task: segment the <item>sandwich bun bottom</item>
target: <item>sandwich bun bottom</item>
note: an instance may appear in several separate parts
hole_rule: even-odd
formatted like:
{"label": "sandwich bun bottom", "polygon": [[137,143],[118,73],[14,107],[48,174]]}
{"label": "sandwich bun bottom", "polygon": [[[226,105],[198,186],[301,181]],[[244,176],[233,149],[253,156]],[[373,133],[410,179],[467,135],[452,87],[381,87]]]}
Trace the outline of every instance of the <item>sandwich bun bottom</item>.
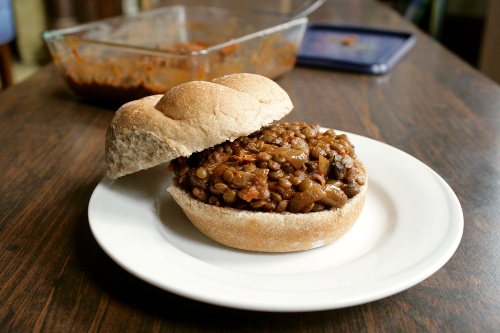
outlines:
{"label": "sandwich bun bottom", "polygon": [[[288,252],[308,250],[328,245],[346,234],[352,227],[360,216],[365,203],[368,184],[368,178],[357,195],[349,199],[345,205],[340,208],[334,208],[318,212],[304,213],[272,213],[242,210],[224,207],[220,207],[204,203],[194,198],[188,193],[182,189],[175,183],[167,189],[196,228],[211,239],[226,246],[243,250],[261,252]],[[366,169],[362,164],[361,170],[366,176]]]}

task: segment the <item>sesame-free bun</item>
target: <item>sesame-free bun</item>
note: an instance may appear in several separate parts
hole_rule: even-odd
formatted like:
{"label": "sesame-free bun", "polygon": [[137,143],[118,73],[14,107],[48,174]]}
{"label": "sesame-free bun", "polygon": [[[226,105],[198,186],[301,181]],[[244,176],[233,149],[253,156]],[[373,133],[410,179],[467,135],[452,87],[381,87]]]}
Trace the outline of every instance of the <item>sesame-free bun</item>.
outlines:
{"label": "sesame-free bun", "polygon": [[[116,112],[106,133],[105,154],[108,176],[113,179],[167,162],[182,156],[187,156],[224,142],[246,136],[283,117],[291,111],[293,106],[287,93],[273,81],[262,76],[251,74],[234,74],[215,79],[211,82],[198,81],[182,84],[173,88],[163,95],[155,95],[125,104]],[[358,159],[357,166],[365,180],[358,194],[348,200],[344,206],[311,213],[269,212],[249,211],[211,205],[198,200],[174,183],[167,189],[194,225],[205,235],[222,244],[238,249],[265,252],[285,252],[307,250],[330,244],[348,232],[360,215],[366,198],[368,178],[364,165]]]}
{"label": "sesame-free bun", "polygon": [[368,184],[368,178],[364,165],[358,160],[360,172],[367,179],[357,195],[349,199],[345,205],[340,208],[333,208],[319,212],[303,213],[274,213],[249,211],[217,206],[204,203],[194,198],[174,183],[168,190],[187,216],[197,229],[210,238],[221,244],[238,249],[262,252],[287,252],[308,250],[328,245],[346,234],[355,223],[361,213],[365,202]]}
{"label": "sesame-free bun", "polygon": [[163,95],[154,95],[124,104],[115,114],[107,130],[105,148],[105,156],[108,176],[113,179],[167,162],[181,156],[189,156],[193,153],[226,141],[250,134],[271,123],[282,118],[292,110],[293,105],[287,93],[275,82],[265,77],[253,74],[240,73],[217,78],[211,82],[195,81],[178,85]]}

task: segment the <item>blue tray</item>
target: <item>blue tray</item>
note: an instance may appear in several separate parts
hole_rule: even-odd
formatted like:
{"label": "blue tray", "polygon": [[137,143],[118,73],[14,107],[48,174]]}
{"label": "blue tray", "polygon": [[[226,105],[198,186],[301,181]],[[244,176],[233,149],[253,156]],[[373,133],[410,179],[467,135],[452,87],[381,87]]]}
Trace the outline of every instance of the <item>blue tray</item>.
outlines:
{"label": "blue tray", "polygon": [[409,51],[415,43],[416,38],[412,33],[355,26],[340,26],[324,24],[308,24],[297,60],[297,65],[320,67],[373,74],[382,74],[391,70]]}

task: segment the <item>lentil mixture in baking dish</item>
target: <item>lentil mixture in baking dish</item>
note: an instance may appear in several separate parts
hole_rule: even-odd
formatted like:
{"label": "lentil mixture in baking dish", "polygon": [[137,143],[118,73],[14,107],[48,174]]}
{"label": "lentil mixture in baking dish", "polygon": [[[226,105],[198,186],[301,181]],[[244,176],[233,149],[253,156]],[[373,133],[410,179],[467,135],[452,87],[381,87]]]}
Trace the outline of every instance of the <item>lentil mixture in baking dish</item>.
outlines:
{"label": "lentil mixture in baking dish", "polygon": [[356,195],[366,180],[355,154],[354,147],[345,134],[338,134],[332,129],[321,133],[319,125],[308,125],[302,122],[270,125],[246,137],[241,137],[232,142],[228,141],[187,157],[180,157],[171,162],[168,169],[175,172],[176,180],[181,188],[207,204],[253,211],[305,213],[321,211],[326,209],[343,207],[349,198]]}

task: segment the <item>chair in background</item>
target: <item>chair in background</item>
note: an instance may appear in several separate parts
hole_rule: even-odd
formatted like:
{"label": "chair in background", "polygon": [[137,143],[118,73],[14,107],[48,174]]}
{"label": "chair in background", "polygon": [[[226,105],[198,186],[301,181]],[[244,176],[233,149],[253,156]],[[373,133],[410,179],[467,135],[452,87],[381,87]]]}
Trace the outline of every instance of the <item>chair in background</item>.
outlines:
{"label": "chair in background", "polygon": [[388,4],[400,13],[406,18],[426,31],[433,37],[438,40],[440,39],[445,9],[446,0],[378,0]]}
{"label": "chair in background", "polygon": [[10,43],[15,39],[15,32],[13,15],[11,1],[9,0],[0,0],[0,73],[2,85],[2,89],[5,89],[13,84],[12,63],[12,56],[10,47]]}
{"label": "chair in background", "polygon": [[446,0],[410,0],[407,8],[404,14],[406,18],[410,20],[416,24],[420,24],[425,14],[429,14],[428,30],[429,34],[436,39],[440,38],[444,13],[445,5]]}

